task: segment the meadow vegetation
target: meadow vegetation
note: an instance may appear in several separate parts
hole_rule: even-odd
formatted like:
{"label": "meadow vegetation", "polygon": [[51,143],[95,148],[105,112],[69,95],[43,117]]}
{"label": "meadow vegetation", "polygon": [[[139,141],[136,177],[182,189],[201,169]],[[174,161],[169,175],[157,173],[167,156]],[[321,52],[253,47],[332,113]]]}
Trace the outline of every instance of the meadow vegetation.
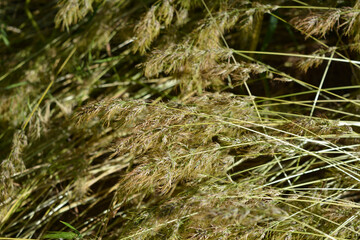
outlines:
{"label": "meadow vegetation", "polygon": [[0,239],[273,239],[360,239],[360,154],[360,91],[360,0],[213,0],[144,0],[140,1],[124,0],[1,0],[0,5]]}

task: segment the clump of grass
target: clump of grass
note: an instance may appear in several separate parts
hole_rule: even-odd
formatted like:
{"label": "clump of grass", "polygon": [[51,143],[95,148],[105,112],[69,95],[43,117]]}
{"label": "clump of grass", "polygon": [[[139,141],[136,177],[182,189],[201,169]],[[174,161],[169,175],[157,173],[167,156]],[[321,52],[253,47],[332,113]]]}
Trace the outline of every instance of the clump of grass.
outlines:
{"label": "clump of grass", "polygon": [[[347,151],[341,151],[340,139],[327,140],[325,136],[351,136],[357,138],[350,127],[339,127],[339,123],[329,120],[319,119],[283,122],[274,119],[261,122],[251,107],[251,100],[226,94],[212,94],[208,93],[198,97],[190,98],[183,104],[172,103],[155,105],[137,101],[133,102],[113,101],[88,106],[79,113],[80,121],[91,121],[97,116],[107,125],[112,125],[124,131],[123,135],[114,141],[114,158],[125,157],[130,162],[130,167],[117,186],[117,192],[113,199],[111,216],[120,216],[115,220],[109,219],[109,225],[123,224],[124,228],[116,231],[124,238],[157,238],[161,237],[214,238],[225,236],[229,238],[246,234],[255,238],[263,237],[269,234],[275,236],[277,231],[305,233],[309,227],[307,222],[296,228],[286,220],[301,222],[298,219],[315,217],[324,222],[321,228],[311,229],[309,235],[324,234],[329,228],[335,229],[340,225],[331,217],[321,217],[323,210],[314,207],[325,199],[321,192],[317,194],[302,192],[301,187],[318,188],[325,185],[325,189],[340,189],[331,199],[335,199],[344,196],[341,190],[348,188],[333,180],[334,174],[341,174],[343,179],[348,179],[347,187],[357,183],[357,173],[342,165],[342,159],[348,159],[349,164],[355,162],[356,156]],[[347,204],[340,199],[326,204],[331,211],[337,211],[337,206]],[[303,212],[293,201],[303,204],[302,208],[311,210]],[[338,149],[338,157],[332,159],[333,149]],[[347,228],[346,236],[358,233]],[[352,210],[348,210],[342,217],[350,217]],[[247,231],[249,226],[253,226],[251,231]],[[265,229],[270,226],[275,227],[270,230]]]}
{"label": "clump of grass", "polygon": [[[14,1],[0,3],[1,57],[0,98],[3,103],[0,107],[0,236],[17,238],[35,238],[65,236],[91,239],[354,239],[359,237],[358,204],[359,167],[358,100],[356,86],[348,86],[358,75],[357,49],[359,1],[333,1],[317,5],[317,1],[274,1],[147,1],[89,1],[63,0],[44,4],[28,2],[21,13],[13,10],[24,7]],[[345,75],[346,70],[336,72],[338,66],[352,70],[352,76]]]}

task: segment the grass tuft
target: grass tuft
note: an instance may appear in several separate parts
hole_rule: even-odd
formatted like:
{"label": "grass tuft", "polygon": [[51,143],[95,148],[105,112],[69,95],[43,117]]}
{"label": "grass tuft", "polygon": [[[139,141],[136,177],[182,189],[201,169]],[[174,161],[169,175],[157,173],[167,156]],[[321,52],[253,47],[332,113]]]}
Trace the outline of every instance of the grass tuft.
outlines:
{"label": "grass tuft", "polygon": [[15,1],[0,1],[0,155],[0,239],[295,239],[358,239],[360,235],[358,218],[360,182],[359,87],[359,1],[210,1],[168,0],[154,1],[52,0],[48,1],[26,1],[26,5]]}

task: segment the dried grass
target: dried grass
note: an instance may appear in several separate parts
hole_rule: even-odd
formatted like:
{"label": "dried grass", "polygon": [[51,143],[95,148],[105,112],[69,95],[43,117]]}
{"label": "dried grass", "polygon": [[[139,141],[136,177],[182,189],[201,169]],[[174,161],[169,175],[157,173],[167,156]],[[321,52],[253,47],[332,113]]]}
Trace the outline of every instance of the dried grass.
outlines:
{"label": "dried grass", "polygon": [[[62,0],[27,4],[27,10],[20,13],[13,10],[21,7],[20,2],[1,2],[0,16],[9,16],[5,22],[0,22],[0,43],[7,47],[1,48],[0,109],[0,238],[34,238],[128,239],[353,239],[359,238],[358,203],[360,174],[359,155],[358,113],[359,103],[355,87],[342,84],[335,88],[313,86],[295,67],[309,73],[320,70],[325,61],[349,62],[355,77],[359,67],[355,59],[359,37],[358,1],[331,7],[306,5],[294,0],[294,6],[283,5],[285,1],[172,1],[88,1]],[[269,21],[270,16],[283,21],[291,28],[289,37],[280,36],[281,42],[265,42],[260,38],[269,30],[287,26]],[[255,51],[258,44],[269,47],[271,51]],[[23,37],[13,34],[9,29],[18,29]],[[291,65],[299,57],[307,60]],[[337,76],[348,82],[342,72]],[[301,43],[313,51],[303,50]],[[321,84],[327,80],[326,70]],[[244,43],[239,51],[237,42]]]}

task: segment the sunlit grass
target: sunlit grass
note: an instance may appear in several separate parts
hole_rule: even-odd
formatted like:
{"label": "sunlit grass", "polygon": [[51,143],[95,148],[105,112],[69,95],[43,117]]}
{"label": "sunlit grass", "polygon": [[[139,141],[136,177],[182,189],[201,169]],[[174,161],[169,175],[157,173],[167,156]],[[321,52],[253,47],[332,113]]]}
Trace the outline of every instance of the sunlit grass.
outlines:
{"label": "sunlit grass", "polygon": [[[296,6],[284,5],[283,1],[268,1],[269,5],[238,3],[234,5],[218,1],[146,1],[142,3],[127,1],[65,1],[50,1],[42,6],[28,1],[24,13],[11,12],[19,3],[7,2],[0,14],[8,13],[9,19],[0,27],[15,34],[0,34],[5,37],[0,78],[1,95],[0,118],[0,239],[220,239],[355,239],[359,237],[360,146],[358,85],[351,85],[340,71],[336,77],[345,79],[343,86],[325,87],[333,64],[351,65],[355,80],[359,65],[355,53],[358,49],[359,3],[349,3],[345,6],[316,6],[300,1],[293,1]],[[287,28],[297,38],[296,43],[284,38],[279,43],[260,39],[271,26]],[[316,85],[303,72],[319,71]],[[294,62],[290,68],[284,68],[276,58]],[[312,53],[300,49],[317,46]],[[258,51],[261,44],[269,49]],[[268,21],[271,16],[279,23]]]}

